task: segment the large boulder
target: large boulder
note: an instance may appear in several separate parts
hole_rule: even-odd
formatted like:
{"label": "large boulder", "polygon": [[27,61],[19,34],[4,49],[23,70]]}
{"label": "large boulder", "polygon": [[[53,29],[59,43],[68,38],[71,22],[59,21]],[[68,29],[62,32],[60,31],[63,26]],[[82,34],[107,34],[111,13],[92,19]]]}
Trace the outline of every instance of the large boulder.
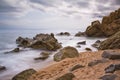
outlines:
{"label": "large boulder", "polygon": [[33,38],[33,39],[19,37],[16,41],[16,43],[23,47],[27,47],[36,49],[40,49],[51,50],[56,50],[60,48],[61,48],[60,42],[59,44],[57,40],[54,36],[55,35],[51,33],[50,35],[48,34],[38,34],[34,37]]}
{"label": "large boulder", "polygon": [[103,50],[108,49],[120,49],[120,31],[118,32],[112,36],[105,40],[100,43],[99,49]]}
{"label": "large boulder", "polygon": [[93,21],[90,26],[88,26],[85,32],[87,36],[97,37],[102,36],[103,36],[103,32],[100,30],[101,26],[101,23],[97,20],[95,21]]}
{"label": "large boulder", "polygon": [[72,58],[80,56],[79,55],[79,54],[76,48],[68,46],[69,47],[65,47],[59,51],[59,52],[54,55],[54,61],[60,61],[66,58]]}
{"label": "large boulder", "polygon": [[32,75],[36,73],[37,72],[33,69],[28,69],[26,70],[25,70],[21,72],[12,78],[12,80],[28,80],[28,78]]}
{"label": "large boulder", "polygon": [[120,8],[114,12],[111,12],[110,15],[106,16],[104,16],[101,23],[97,20],[97,21],[92,22],[91,26],[87,27],[86,31],[85,31],[87,36],[97,37],[102,36],[110,36],[114,34],[120,30]]}

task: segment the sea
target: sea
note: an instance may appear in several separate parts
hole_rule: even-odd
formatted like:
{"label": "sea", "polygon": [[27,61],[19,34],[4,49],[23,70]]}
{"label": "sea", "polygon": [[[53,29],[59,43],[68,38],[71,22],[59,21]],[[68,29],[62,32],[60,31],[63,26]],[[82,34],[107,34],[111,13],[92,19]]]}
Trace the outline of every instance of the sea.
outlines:
{"label": "sea", "polygon": [[[6,70],[0,71],[0,80],[11,80],[13,76],[14,76],[20,72],[26,69],[32,68],[36,70],[39,70],[48,66],[54,64],[53,55],[58,51],[53,51],[49,58],[45,60],[34,60],[34,58],[39,57],[41,52],[44,50],[36,50],[28,48],[26,48],[21,51],[17,53],[11,53],[5,54],[5,52],[8,52],[12,50],[17,47],[16,40],[19,36],[32,38],[33,37],[37,34],[42,33],[46,33],[51,34],[49,33],[54,33],[55,37],[56,39],[57,37],[58,42],[62,43],[63,48],[64,47],[69,46],[75,47],[79,52],[83,52],[87,50],[84,49],[87,48],[87,47],[92,49],[92,51],[97,51],[97,49],[93,48],[91,45],[97,40],[103,40],[106,38],[93,38],[81,36],[82,37],[75,37],[74,35],[81,30],[77,29],[68,29],[64,30],[52,29],[4,29],[0,30],[0,65],[6,67]],[[59,36],[55,34],[59,33],[61,32],[68,32],[72,35],[68,36]],[[78,42],[82,42],[80,41],[86,41],[86,45],[81,45],[81,47],[80,48],[76,47]],[[83,31],[82,29],[81,31]]]}

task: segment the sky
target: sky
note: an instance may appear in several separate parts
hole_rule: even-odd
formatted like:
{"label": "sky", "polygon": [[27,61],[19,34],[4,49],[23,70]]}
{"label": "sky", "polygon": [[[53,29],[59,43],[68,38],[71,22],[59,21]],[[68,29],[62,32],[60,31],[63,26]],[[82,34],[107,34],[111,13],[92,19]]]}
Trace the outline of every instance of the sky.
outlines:
{"label": "sky", "polygon": [[83,28],[83,27],[86,28],[93,20],[100,19],[104,16],[109,14],[110,12],[120,8],[120,0],[0,0],[0,29],[12,28],[19,28],[17,29],[24,28],[32,29],[51,28],[58,28],[56,29],[63,28]]}

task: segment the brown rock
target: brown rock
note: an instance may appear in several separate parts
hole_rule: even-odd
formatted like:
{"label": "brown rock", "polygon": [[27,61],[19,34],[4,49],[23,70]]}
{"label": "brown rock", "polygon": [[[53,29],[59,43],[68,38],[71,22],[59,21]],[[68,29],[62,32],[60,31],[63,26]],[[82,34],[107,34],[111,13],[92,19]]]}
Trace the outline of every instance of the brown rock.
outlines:
{"label": "brown rock", "polygon": [[64,36],[62,35],[66,36],[70,36],[70,33],[68,32],[63,32],[56,34],[59,35]]}
{"label": "brown rock", "polygon": [[56,79],[57,80],[71,80],[75,77],[74,74],[70,73],[67,73],[62,76]]}
{"label": "brown rock", "polygon": [[0,71],[7,69],[6,68],[5,66],[1,66],[0,64]]}
{"label": "brown rock", "polygon": [[69,47],[65,47],[59,51],[59,52],[54,55],[54,61],[60,61],[66,58],[72,58],[80,56],[79,55],[79,54],[76,48],[68,46]]}
{"label": "brown rock", "polygon": [[25,70],[21,72],[12,78],[12,80],[28,80],[28,79],[31,75],[36,73],[37,72],[33,69],[28,69],[26,70]]}
{"label": "brown rock", "polygon": [[85,32],[79,32],[75,34],[76,37],[85,36]]}
{"label": "brown rock", "polygon": [[118,32],[112,36],[105,40],[100,43],[99,49],[103,50],[108,49],[120,49],[120,31]]}
{"label": "brown rock", "polygon": [[82,65],[78,64],[74,66],[69,70],[72,71],[73,71],[77,69],[85,67]]}
{"label": "brown rock", "polygon": [[76,43],[79,44],[86,45],[86,41],[82,41],[80,42]]}
{"label": "brown rock", "polygon": [[85,50],[89,51],[93,51],[89,48],[85,48]]}

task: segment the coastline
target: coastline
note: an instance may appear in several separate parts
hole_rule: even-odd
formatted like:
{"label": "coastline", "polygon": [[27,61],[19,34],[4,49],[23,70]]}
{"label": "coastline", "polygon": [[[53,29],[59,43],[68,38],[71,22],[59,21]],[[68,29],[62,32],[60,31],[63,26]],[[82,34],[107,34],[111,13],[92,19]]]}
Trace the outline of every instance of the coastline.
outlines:
{"label": "coastline", "polygon": [[[99,80],[99,78],[105,74],[104,68],[105,69],[108,65],[113,64],[115,64],[120,63],[119,60],[108,60],[108,61],[104,63],[100,63],[94,66],[89,67],[88,64],[90,62],[95,60],[99,60],[103,58],[101,56],[103,52],[103,49],[102,51],[90,52],[81,52],[79,56],[80,57],[74,58],[68,58],[59,62],[56,62],[52,65],[48,67],[44,68],[40,70],[35,74],[31,76],[28,80],[54,80],[59,77],[66,73],[70,72],[70,68],[77,64],[80,64],[85,66],[84,68],[76,69],[76,70],[72,72],[75,76],[76,77],[72,80]],[[110,51],[115,51],[120,52],[119,48],[118,50],[112,50]],[[116,74],[120,73],[120,71],[119,71],[114,74]],[[120,74],[118,78],[119,78],[118,80],[120,79]]]}

